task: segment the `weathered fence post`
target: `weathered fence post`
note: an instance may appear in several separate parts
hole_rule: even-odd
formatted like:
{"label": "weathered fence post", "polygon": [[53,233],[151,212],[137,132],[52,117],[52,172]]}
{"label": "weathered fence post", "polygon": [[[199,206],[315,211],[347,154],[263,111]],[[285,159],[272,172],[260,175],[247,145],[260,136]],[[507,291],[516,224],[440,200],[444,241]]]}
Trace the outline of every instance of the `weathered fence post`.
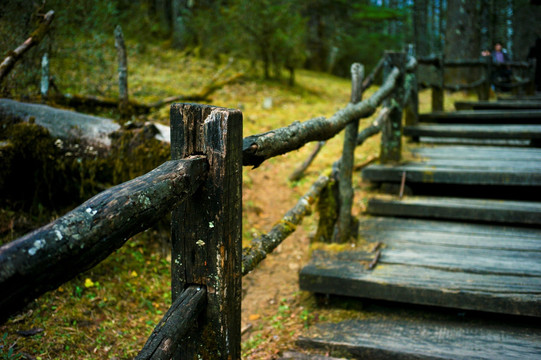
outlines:
{"label": "weathered fence post", "polygon": [[444,111],[444,60],[443,55],[439,54],[437,58],[436,73],[437,78],[435,86],[432,87],[432,111]]}
{"label": "weathered fence post", "polygon": [[396,87],[391,98],[386,100],[386,106],[391,106],[391,112],[389,116],[389,120],[383,124],[382,131],[380,157],[381,163],[399,162],[401,158],[402,122],[402,106],[401,104],[404,94],[405,63],[406,59],[405,53],[401,52],[386,52],[387,60],[384,74],[384,78],[388,75],[393,67],[397,67],[401,73],[396,85]]}
{"label": "weathered fence post", "polygon": [[[418,67],[412,72],[414,76],[411,86],[411,94],[408,101],[405,105],[405,125],[414,125],[418,123],[419,103],[418,90],[417,71]],[[415,49],[413,45],[409,43],[407,57],[415,57]]]}
{"label": "weathered fence post", "polygon": [[478,100],[481,101],[488,101],[490,98],[490,94],[492,78],[492,57],[490,56],[486,56],[485,59],[485,63],[483,67],[484,71],[485,82],[483,84],[480,88]]}
{"label": "weathered fence post", "polygon": [[242,236],[241,231],[242,215],[241,211],[242,161],[242,115],[241,111],[194,104],[173,104],[171,108],[171,144],[172,158],[177,159],[196,154],[206,155],[209,163],[209,174],[205,182],[189,201],[185,201],[173,212],[172,223],[172,291],[173,301],[186,286],[196,284],[207,287],[207,307],[198,323],[197,330],[189,335],[175,355],[175,359],[240,359],[241,261]]}
{"label": "weathered fence post", "polygon": [[[354,160],[354,153],[357,143],[357,138],[359,123],[359,119],[351,122],[346,126],[344,140],[342,156],[339,169],[339,191],[340,207],[339,214],[336,225],[337,230],[334,235],[333,242],[347,242],[352,234],[351,229],[352,222],[351,211],[354,193],[352,183],[352,171]],[[364,75],[364,66],[358,63],[354,63],[351,67],[352,83],[351,103],[355,104],[362,100],[362,86]]]}

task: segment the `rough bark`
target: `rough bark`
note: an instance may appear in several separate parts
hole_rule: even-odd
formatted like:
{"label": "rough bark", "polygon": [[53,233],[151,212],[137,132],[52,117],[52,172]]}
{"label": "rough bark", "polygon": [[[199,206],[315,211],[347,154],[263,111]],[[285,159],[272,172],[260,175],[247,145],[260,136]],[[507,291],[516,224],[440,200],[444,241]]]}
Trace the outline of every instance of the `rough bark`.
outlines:
{"label": "rough bark", "polygon": [[172,298],[176,299],[185,286],[192,284],[206,285],[208,294],[208,303],[204,316],[198,324],[198,331],[192,333],[173,358],[184,359],[192,359],[197,355],[204,359],[240,359],[241,269],[242,232],[242,199],[241,195],[242,175],[241,153],[242,137],[242,114],[238,110],[234,110],[194,104],[176,104],[171,107],[171,146],[172,158],[177,159],[192,154],[205,154],[209,161],[209,174],[199,191],[172,213]]}
{"label": "rough bark", "polygon": [[129,116],[129,106],[128,83],[128,66],[126,50],[122,29],[121,29],[120,25],[117,25],[114,31],[115,43],[115,48],[117,49],[118,63],[118,71],[119,93],[119,109],[121,116],[125,118]]}
{"label": "rough bark", "polygon": [[[340,164],[338,177],[339,181],[339,188],[340,204],[338,221],[337,222],[335,235],[333,241],[339,243],[348,241],[352,233],[351,228],[351,210],[354,194],[352,184],[352,171],[354,160],[354,153],[356,146],[359,123],[359,118],[347,124],[345,129],[342,158]],[[351,66],[352,82],[351,104],[356,104],[360,102],[362,98],[362,85],[364,74],[364,67],[360,64],[356,63]]]}
{"label": "rough bark", "polygon": [[389,74],[382,86],[369,98],[357,104],[349,104],[344,108],[340,110],[328,119],[321,117],[315,118],[302,123],[295,122],[289,126],[270,131],[266,133],[249,136],[243,139],[243,165],[247,166],[252,165],[256,168],[265,160],[297,149],[312,141],[320,141],[330,139],[338,133],[350,122],[354,120],[367,117],[373,114],[381,103],[395,88],[397,79],[400,75],[400,70],[396,67]]}
{"label": "rough bark", "polygon": [[193,194],[200,185],[207,172],[208,167],[206,159],[200,156],[195,156],[185,160],[169,161],[152,171],[142,176],[104,191],[55,221],[12,242],[0,247],[0,286],[4,295],[0,298],[0,320],[20,309],[35,298],[73,278],[78,274],[96,265],[121,246],[132,236],[150,227],[169,212],[181,202]]}
{"label": "rough bark", "polygon": [[300,224],[303,218],[311,213],[312,206],[320,194],[322,190],[326,187],[330,180],[328,176],[320,176],[311,187],[306,194],[302,196],[294,207],[288,211],[282,219],[271,229],[269,233],[252,240],[250,247],[243,248],[242,265],[242,274],[245,275],[252,271],[269,254],[286,238],[295,231],[297,225]]}
{"label": "rough bark", "polygon": [[185,336],[195,324],[196,318],[203,309],[206,302],[207,288],[193,285],[185,289],[174,302],[155,328],[140,353],[137,355],[136,360],[169,360],[179,344],[183,341]]}
{"label": "rough bark", "polygon": [[0,84],[2,81],[12,69],[17,61],[30,49],[41,41],[49,29],[51,23],[54,18],[54,11],[51,10],[45,14],[43,22],[39,26],[21,45],[14,50],[8,53],[7,57],[0,64]]}

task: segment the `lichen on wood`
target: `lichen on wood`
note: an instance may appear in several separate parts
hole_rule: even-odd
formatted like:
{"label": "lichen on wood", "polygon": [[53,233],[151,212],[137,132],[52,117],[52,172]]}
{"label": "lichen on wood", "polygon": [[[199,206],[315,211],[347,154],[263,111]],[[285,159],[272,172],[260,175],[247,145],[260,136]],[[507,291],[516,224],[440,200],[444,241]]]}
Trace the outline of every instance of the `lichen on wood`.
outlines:
{"label": "lichen on wood", "polygon": [[303,122],[295,122],[288,126],[260,134],[249,136],[243,139],[243,165],[247,166],[251,165],[257,167],[265,160],[300,148],[309,142],[326,140],[331,138],[344,129],[347,124],[354,120],[367,117],[373,114],[381,103],[395,88],[398,79],[401,74],[399,68],[394,68],[389,74],[382,86],[369,98],[357,104],[349,104],[328,119],[321,117],[316,118]]}
{"label": "lichen on wood", "polygon": [[58,219],[12,242],[0,247],[0,286],[3,290],[4,296],[0,297],[0,318],[4,318],[40,295],[55,288],[103,260],[112,252],[121,246],[132,236],[150,227],[173,208],[194,193],[206,175],[208,167],[206,158],[198,155],[185,160],[169,161],[147,174],[104,191]]}
{"label": "lichen on wood", "polygon": [[321,175],[311,187],[306,194],[302,196],[294,207],[288,211],[282,219],[266,234],[252,240],[250,247],[243,248],[242,265],[242,274],[245,275],[251,271],[286,238],[295,231],[297,225],[299,225],[304,217],[311,213],[312,206],[322,191],[330,181],[329,177]]}

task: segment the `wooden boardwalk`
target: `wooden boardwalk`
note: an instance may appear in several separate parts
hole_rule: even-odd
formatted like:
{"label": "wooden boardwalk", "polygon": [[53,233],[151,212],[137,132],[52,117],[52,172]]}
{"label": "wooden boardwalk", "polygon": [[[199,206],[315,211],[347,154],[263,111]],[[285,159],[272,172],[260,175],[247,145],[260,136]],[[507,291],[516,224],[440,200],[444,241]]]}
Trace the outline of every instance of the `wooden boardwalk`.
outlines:
{"label": "wooden boardwalk", "polygon": [[[344,350],[355,358],[414,359],[541,359],[541,258],[541,149],[537,146],[541,137],[541,101],[514,101],[506,100],[501,103],[457,104],[458,108],[473,109],[448,113],[434,113],[421,116],[422,124],[406,127],[403,133],[421,142],[401,163],[393,165],[374,164],[363,170],[363,179],[394,192],[369,199],[365,215],[359,222],[359,246],[343,252],[315,250],[311,260],[300,272],[300,288],[311,292],[360,298],[370,302],[398,303],[407,308],[413,306],[413,314],[387,316],[384,310],[375,318],[320,325],[299,340],[302,345]],[[467,139],[471,145],[424,145],[425,135],[432,142],[447,138]],[[519,141],[525,146],[486,146],[493,139]],[[468,321],[451,316],[440,316],[443,311],[465,312]],[[397,195],[403,177],[406,196],[400,199]]]}

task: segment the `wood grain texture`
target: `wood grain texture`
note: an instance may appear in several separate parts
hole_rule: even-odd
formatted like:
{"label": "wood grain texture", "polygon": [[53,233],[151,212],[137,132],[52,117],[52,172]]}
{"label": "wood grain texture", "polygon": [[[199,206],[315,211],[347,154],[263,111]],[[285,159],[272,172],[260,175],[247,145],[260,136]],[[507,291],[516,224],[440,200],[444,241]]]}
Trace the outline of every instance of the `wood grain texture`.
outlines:
{"label": "wood grain texture", "polygon": [[242,115],[241,111],[194,104],[172,104],[171,109],[171,143],[172,159],[181,158],[191,154],[205,154],[209,163],[209,174],[199,190],[192,197],[173,212],[172,223],[172,287],[173,299],[176,299],[185,287],[193,284],[204,285],[207,289],[207,307],[196,332],[190,334],[175,358],[192,359],[199,356],[205,359],[231,359],[235,360],[240,358],[240,317],[241,295],[242,199],[241,195],[242,175]]}
{"label": "wood grain texture", "polygon": [[452,219],[468,221],[476,221],[515,224],[541,225],[541,203],[524,201],[496,200],[473,199],[465,198],[425,197],[408,197],[401,200],[394,198],[373,198],[369,200],[366,212],[375,215],[428,218],[443,219]]}
{"label": "wood grain texture", "polygon": [[478,146],[443,146],[430,148],[420,148],[412,150],[414,157],[419,157],[420,161],[411,161],[396,165],[385,165],[375,164],[363,169],[363,179],[378,182],[400,182],[403,172],[406,172],[406,183],[432,183],[449,184],[537,186],[541,185],[541,150],[533,148],[514,148],[495,146],[486,147]]}
{"label": "wood grain texture", "polygon": [[300,289],[315,292],[456,308],[518,315],[541,316],[541,234],[541,230],[428,221],[387,218],[375,218],[361,222],[359,236],[367,241],[385,244],[378,264],[373,271],[367,271],[362,263],[365,259],[365,254],[354,250],[335,253],[315,251],[311,262],[300,272]]}
{"label": "wood grain texture", "polygon": [[465,321],[451,320],[428,319],[418,316],[400,320],[389,318],[385,319],[351,320],[338,323],[328,323],[319,325],[311,330],[309,334],[298,339],[297,343],[301,346],[347,351],[355,359],[438,359],[459,360],[482,359],[487,360],[500,359],[533,360],[541,357],[541,331],[538,327],[496,324],[492,322],[486,325],[474,324]]}
{"label": "wood grain texture", "polygon": [[204,308],[206,301],[206,288],[197,286],[190,286],[181,293],[174,302],[155,328],[139,354],[137,355],[136,360],[145,360],[149,359],[156,360],[169,360],[174,352],[184,339],[185,336],[195,324],[197,317]]}
{"label": "wood grain texture", "polygon": [[208,169],[206,158],[200,156],[194,156],[189,159],[169,161],[152,171],[128,182],[113,187],[95,196],[70,212],[49,224],[5,245],[0,248],[0,286],[3,294],[0,298],[0,319],[19,309],[31,300],[71,279],[80,273],[96,265],[125,243],[130,237],[148,228],[183,201],[190,197],[201,184]]}

